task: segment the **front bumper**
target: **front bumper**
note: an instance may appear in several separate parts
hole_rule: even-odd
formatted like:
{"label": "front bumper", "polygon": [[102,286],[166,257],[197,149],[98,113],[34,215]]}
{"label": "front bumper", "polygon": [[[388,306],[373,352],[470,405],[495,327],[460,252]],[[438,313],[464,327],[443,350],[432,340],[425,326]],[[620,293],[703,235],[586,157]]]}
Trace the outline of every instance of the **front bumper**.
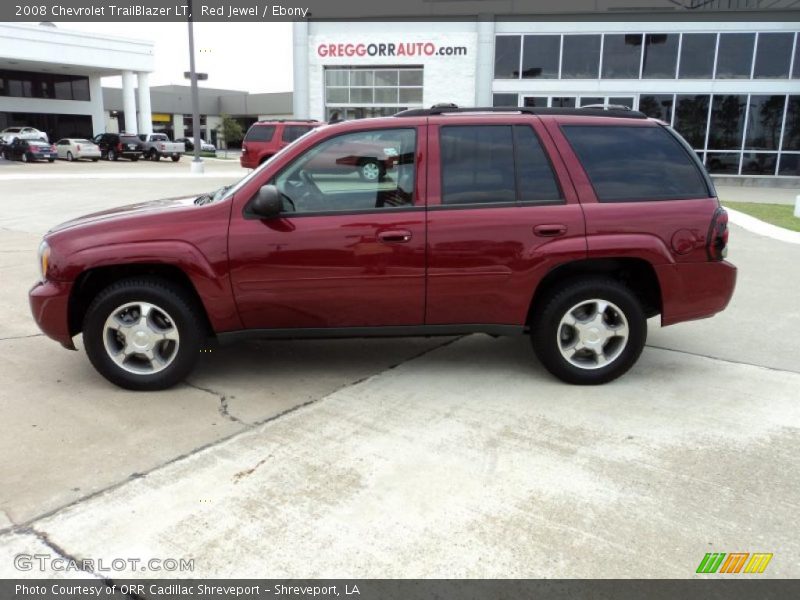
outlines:
{"label": "front bumper", "polygon": [[655,267],[662,293],[662,327],[680,322],[710,317],[726,308],[732,297],[735,287],[737,275],[737,268],[726,260],[716,262],[692,263],[681,263],[665,265],[659,265]]}
{"label": "front bumper", "polygon": [[69,300],[72,284],[65,282],[44,281],[36,283],[29,293],[29,302],[34,319],[38,326],[44,334],[60,343],[66,348],[74,350],[75,348],[69,329]]}

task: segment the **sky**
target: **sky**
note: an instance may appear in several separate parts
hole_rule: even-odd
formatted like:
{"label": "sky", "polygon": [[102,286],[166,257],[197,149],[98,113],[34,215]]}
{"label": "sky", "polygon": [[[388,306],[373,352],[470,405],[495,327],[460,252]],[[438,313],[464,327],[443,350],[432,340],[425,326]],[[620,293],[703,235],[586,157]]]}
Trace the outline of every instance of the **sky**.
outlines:
{"label": "sky", "polygon": [[[251,93],[292,91],[292,24],[288,22],[266,23],[224,23],[205,22],[194,24],[196,71],[208,73],[208,80],[200,83],[201,87],[221,88],[251,92]],[[187,23],[93,23],[87,22],[57,23],[58,28],[108,34],[114,36],[148,40],[154,42],[155,71],[151,74],[151,85],[188,84],[182,74],[189,69]],[[103,78],[103,85],[109,87],[121,87],[121,77]]]}

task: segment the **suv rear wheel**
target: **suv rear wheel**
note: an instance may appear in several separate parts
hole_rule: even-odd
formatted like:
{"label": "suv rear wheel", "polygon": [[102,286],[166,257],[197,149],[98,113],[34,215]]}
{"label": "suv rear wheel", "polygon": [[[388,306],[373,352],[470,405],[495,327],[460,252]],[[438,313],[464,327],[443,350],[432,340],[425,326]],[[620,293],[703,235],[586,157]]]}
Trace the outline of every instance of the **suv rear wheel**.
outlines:
{"label": "suv rear wheel", "polygon": [[146,277],[119,281],[101,291],[92,302],[84,318],[83,329],[84,344],[88,357],[98,372],[114,384],[133,390],[158,390],[167,388],[183,380],[192,370],[197,360],[204,338],[205,328],[196,305],[183,289],[162,279]]}
{"label": "suv rear wheel", "polygon": [[540,305],[542,309],[534,316],[531,329],[534,350],[542,364],[554,375],[565,382],[583,385],[601,384],[613,380],[628,371],[638,358],[646,341],[647,327],[645,315],[635,294],[624,285],[612,279],[592,277],[584,280],[574,280],[565,287],[552,291]]}

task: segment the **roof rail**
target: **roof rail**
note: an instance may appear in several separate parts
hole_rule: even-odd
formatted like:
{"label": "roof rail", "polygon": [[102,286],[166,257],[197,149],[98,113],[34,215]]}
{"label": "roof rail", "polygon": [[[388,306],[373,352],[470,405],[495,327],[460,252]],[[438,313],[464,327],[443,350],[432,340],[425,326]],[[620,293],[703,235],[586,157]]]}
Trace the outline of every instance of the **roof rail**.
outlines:
{"label": "roof rail", "polygon": [[556,115],[595,116],[621,118],[647,119],[646,115],[638,111],[635,111],[624,105],[594,105],[577,108],[567,108],[519,107],[459,107],[453,104],[437,104],[428,109],[409,109],[396,113],[394,117],[406,117],[433,116],[447,114],[472,113],[518,113],[534,115]]}
{"label": "roof rail", "polygon": [[314,119],[303,119],[297,118],[299,119],[289,118],[276,118],[274,119],[269,118],[265,119],[261,119],[256,121],[255,123],[263,123],[286,122],[318,122]]}

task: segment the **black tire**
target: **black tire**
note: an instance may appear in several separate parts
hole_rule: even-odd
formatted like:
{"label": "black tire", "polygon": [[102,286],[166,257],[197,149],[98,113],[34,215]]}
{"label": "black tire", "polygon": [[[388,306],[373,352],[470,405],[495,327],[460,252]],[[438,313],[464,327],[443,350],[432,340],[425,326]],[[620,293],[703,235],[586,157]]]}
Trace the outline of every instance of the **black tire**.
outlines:
{"label": "black tire", "polygon": [[[142,277],[121,280],[102,290],[93,300],[86,313],[83,323],[83,341],[89,359],[98,372],[111,382],[123,388],[141,391],[149,391],[166,389],[182,381],[194,368],[206,336],[205,322],[201,315],[202,310],[184,289],[166,280],[155,277]],[[131,373],[116,363],[106,350],[103,336],[106,319],[121,305],[136,302],[148,302],[165,311],[171,316],[180,338],[174,359],[163,370],[148,374]]]}
{"label": "black tire", "polygon": [[[621,376],[633,366],[641,354],[647,335],[647,324],[645,314],[637,297],[627,286],[615,280],[603,277],[590,277],[583,279],[571,280],[551,292],[537,304],[537,313],[533,316],[531,324],[531,335],[534,351],[545,368],[564,382],[580,385],[594,385],[608,382]],[[620,310],[628,324],[628,336],[627,341],[614,359],[604,366],[592,368],[577,366],[563,356],[559,347],[562,342],[561,320],[572,308],[584,301],[590,301],[594,299],[604,300],[611,303]]]}
{"label": "black tire", "polygon": [[171,157],[172,162],[176,162],[180,161],[180,155],[175,155]]}
{"label": "black tire", "polygon": [[49,164],[50,163],[52,163],[56,160],[52,158],[48,159]]}
{"label": "black tire", "polygon": [[68,162],[72,162],[74,161],[74,157],[70,150],[68,152],[66,158]]}
{"label": "black tire", "polygon": [[151,150],[149,154],[149,159],[152,161],[157,162],[159,161],[161,157],[159,153],[154,150]]}
{"label": "black tire", "polygon": [[21,157],[21,161],[26,163],[30,161],[28,154],[26,153],[22,153]]}
{"label": "black tire", "polygon": [[119,157],[118,156],[115,150],[109,150],[107,156],[107,160],[112,161],[117,161]]}
{"label": "black tire", "polygon": [[138,161],[140,157],[138,156],[133,156],[129,159],[133,162],[137,162]]}
{"label": "black tire", "polygon": [[98,162],[99,159],[97,158],[92,158],[92,160],[91,158],[92,162]]}

